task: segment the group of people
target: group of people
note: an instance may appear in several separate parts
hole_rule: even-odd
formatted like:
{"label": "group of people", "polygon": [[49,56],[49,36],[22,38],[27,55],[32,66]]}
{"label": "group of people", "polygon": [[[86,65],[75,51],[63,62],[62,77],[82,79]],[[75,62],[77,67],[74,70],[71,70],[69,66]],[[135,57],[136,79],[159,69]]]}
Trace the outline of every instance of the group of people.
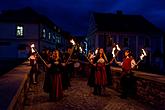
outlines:
{"label": "group of people", "polygon": [[[133,76],[131,71],[136,65],[136,63],[133,58],[131,54],[132,54],[131,51],[127,50],[125,52],[125,56],[123,60],[123,62],[119,62],[115,59],[112,57],[111,53],[107,54],[104,53],[104,49],[102,48],[98,48],[97,50],[97,54],[95,54],[91,51],[89,52],[88,57],[88,58],[90,62],[90,75],[88,79],[87,85],[93,88],[93,94],[96,95],[104,95],[106,90],[104,89],[108,86],[112,86],[112,77],[110,67],[113,61],[117,64],[121,66],[123,71],[122,70],[121,79],[121,85],[122,93],[121,98],[125,98],[128,96],[131,86],[129,86],[132,80],[132,76]],[[44,60],[47,64],[42,64],[45,72],[45,77],[44,84],[43,88],[45,92],[49,94],[50,101],[55,101],[60,99],[64,97],[63,91],[68,89],[71,85],[70,86],[70,81],[71,75],[73,71],[73,63],[72,63],[68,61],[71,54],[72,53],[67,52],[62,54],[57,48],[56,50],[55,50],[51,52],[47,50],[42,51],[41,55]],[[36,83],[36,78],[33,78],[33,73],[32,75],[32,79],[33,83]]]}
{"label": "group of people", "polygon": [[122,67],[122,71],[121,73],[120,80],[121,90],[122,92],[120,97],[123,98],[127,98],[128,95],[133,95],[135,92],[135,79],[133,75],[132,70],[133,69],[136,67],[136,63],[132,56],[132,52],[129,49],[125,50],[123,60],[122,62],[117,61],[115,57],[114,56],[113,58],[111,53],[107,54],[108,57],[107,58],[103,48],[99,48],[96,50],[97,52],[95,55],[94,52],[90,51],[88,57],[90,61],[91,65],[91,73],[89,78],[88,83],[89,86],[94,88],[93,90],[93,94],[96,95],[104,95],[105,93],[105,88],[112,85],[112,76],[110,68],[110,66],[113,62],[117,64]]}

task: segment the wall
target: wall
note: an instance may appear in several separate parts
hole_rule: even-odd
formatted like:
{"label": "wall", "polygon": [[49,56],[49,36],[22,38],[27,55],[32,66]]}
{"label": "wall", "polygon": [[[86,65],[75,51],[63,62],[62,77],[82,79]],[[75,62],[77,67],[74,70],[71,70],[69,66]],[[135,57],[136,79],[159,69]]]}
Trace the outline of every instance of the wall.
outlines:
{"label": "wall", "polygon": [[[137,71],[133,71],[136,79],[136,91],[135,98],[141,102],[150,104],[157,109],[165,109],[165,76],[156,74],[149,73]],[[112,74],[113,78],[113,87],[115,90],[120,92],[121,91],[120,86],[120,82],[119,75],[120,77],[121,68],[111,67]]]}
{"label": "wall", "polygon": [[24,62],[24,63],[16,67],[7,73],[1,76],[0,79],[0,92],[1,90],[0,97],[1,97],[0,102],[0,109],[3,110],[23,110],[24,99],[26,98],[26,94],[29,86],[29,77],[28,77],[30,72],[31,66],[29,66],[29,62]]}

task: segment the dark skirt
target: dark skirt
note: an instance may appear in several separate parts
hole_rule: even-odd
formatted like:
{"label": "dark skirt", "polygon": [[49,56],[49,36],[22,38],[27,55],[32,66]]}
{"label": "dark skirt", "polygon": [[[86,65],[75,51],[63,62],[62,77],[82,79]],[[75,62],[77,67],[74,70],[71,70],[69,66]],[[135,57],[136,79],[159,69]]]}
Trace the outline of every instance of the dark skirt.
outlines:
{"label": "dark skirt", "polygon": [[52,85],[51,80],[51,75],[49,73],[45,73],[44,85],[43,86],[44,92],[49,93],[50,93],[50,89]]}
{"label": "dark skirt", "polygon": [[52,83],[52,87],[50,89],[50,98],[52,99],[56,99],[64,97],[63,96],[63,91],[62,84],[62,80],[61,73],[58,73],[50,75],[53,77],[51,77]]}
{"label": "dark skirt", "polygon": [[97,64],[97,66],[95,74],[95,83],[96,85],[105,86],[107,83],[107,78],[106,73],[105,64],[99,64],[101,63]]}
{"label": "dark skirt", "polygon": [[89,69],[91,69],[90,74],[88,80],[87,85],[91,87],[94,87],[95,83],[95,67],[93,66]]}
{"label": "dark skirt", "polygon": [[106,69],[107,79],[107,86],[112,86],[112,76],[111,72],[110,65],[106,65]]}
{"label": "dark skirt", "polygon": [[62,84],[63,90],[69,89],[68,88],[70,85],[69,72],[68,73],[67,68],[62,68],[64,69],[62,73]]}

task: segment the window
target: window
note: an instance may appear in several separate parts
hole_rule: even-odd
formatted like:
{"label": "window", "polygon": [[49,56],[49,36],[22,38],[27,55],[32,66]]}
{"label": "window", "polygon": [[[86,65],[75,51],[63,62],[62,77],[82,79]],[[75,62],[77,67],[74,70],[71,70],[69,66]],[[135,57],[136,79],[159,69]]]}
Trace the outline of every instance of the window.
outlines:
{"label": "window", "polygon": [[55,42],[55,36],[53,34],[52,39],[53,37],[53,42]]}
{"label": "window", "polygon": [[60,29],[58,29],[58,32],[60,32]]}
{"label": "window", "polygon": [[45,38],[46,36],[46,30],[44,28],[42,31],[42,37]]}
{"label": "window", "polygon": [[16,27],[16,33],[17,37],[23,37],[23,26],[19,25]]}
{"label": "window", "polygon": [[107,46],[112,46],[112,37],[107,37]]}
{"label": "window", "polygon": [[51,38],[51,33],[49,32],[48,37],[49,41]]}
{"label": "window", "polygon": [[128,38],[126,38],[128,37],[124,38],[124,47],[128,47]]}
{"label": "window", "polygon": [[61,41],[60,37],[58,36],[56,36],[56,43],[60,43]]}

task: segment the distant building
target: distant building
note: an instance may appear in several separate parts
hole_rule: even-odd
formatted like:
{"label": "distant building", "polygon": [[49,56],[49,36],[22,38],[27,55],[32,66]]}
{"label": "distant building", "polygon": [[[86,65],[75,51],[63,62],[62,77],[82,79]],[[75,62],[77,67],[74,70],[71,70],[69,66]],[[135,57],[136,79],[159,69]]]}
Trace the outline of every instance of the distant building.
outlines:
{"label": "distant building", "polygon": [[35,46],[40,53],[42,50],[46,48],[51,49],[64,47],[65,48],[67,44],[67,42],[65,38],[66,32],[64,32],[50,20],[46,17],[36,12],[32,9],[28,7],[18,10],[11,10],[3,12],[0,15],[0,59],[5,58],[27,58],[28,55],[30,50],[30,45],[34,42]]}
{"label": "distant building", "polygon": [[87,38],[88,40],[89,48],[93,48],[94,49],[98,47],[102,47],[107,51],[111,51],[113,44],[114,43],[118,43],[122,50],[128,48],[132,50],[134,55],[136,59],[139,58],[140,54],[140,49],[145,48],[143,49],[147,50],[147,55],[148,55],[143,62],[143,63],[147,69],[147,65],[150,70],[152,66],[154,69],[163,70],[164,66],[163,61],[163,57],[164,49],[163,42],[164,36],[162,31],[157,28],[151,23],[142,16],[140,15],[126,15],[122,13],[123,12],[118,10],[116,14],[108,13],[92,13],[90,17],[90,21]]}

